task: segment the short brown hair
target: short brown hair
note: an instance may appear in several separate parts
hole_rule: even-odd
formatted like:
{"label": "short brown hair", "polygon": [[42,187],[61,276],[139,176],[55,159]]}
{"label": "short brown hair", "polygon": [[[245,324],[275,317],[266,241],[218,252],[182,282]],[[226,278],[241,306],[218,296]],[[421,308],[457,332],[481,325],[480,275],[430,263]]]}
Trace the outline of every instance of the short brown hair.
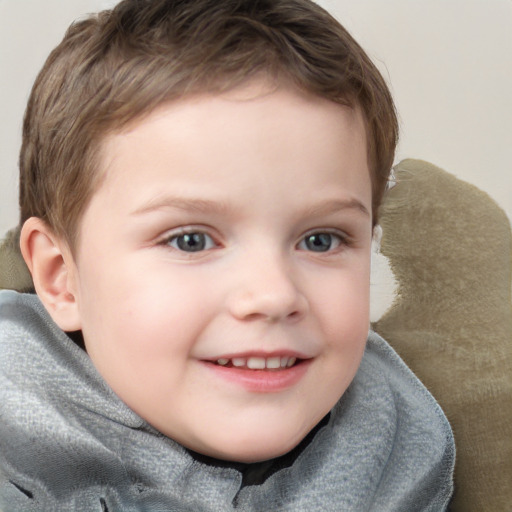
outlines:
{"label": "short brown hair", "polygon": [[34,85],[25,114],[20,162],[20,194],[21,222],[32,216],[42,218],[73,247],[77,240],[78,224],[91,196],[99,185],[98,158],[101,141],[106,134],[151,111],[163,103],[197,92],[222,92],[262,73],[277,78],[284,77],[300,89],[333,101],[361,108],[366,125],[369,161],[372,180],[372,202],[374,224],[393,161],[398,135],[397,120],[393,100],[382,76],[359,45],[331,15],[310,0],[123,0],[116,7],[75,23],[69,28],[63,40],[49,56]]}

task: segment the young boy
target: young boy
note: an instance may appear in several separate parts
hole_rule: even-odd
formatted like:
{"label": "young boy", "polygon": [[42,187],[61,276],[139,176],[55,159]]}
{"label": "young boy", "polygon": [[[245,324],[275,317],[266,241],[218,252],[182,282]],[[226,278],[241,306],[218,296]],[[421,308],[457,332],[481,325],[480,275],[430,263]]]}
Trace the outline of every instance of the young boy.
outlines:
{"label": "young boy", "polygon": [[381,76],[358,45],[332,17],[308,0],[124,0],[115,8],[74,24],[49,58],[35,84],[26,113],[20,162],[21,248],[38,294],[0,293],[1,347],[0,493],[3,510],[166,511],[391,511],[444,511],[451,495],[454,449],[450,428],[438,405],[383,340],[368,331],[370,247],[379,207],[391,167],[398,132],[392,99]]}

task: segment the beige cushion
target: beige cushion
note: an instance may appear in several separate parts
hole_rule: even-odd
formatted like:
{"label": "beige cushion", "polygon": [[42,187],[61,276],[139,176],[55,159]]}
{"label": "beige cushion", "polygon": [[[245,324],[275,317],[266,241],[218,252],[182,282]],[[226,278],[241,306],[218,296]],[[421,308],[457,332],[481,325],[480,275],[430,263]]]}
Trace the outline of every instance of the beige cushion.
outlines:
{"label": "beige cushion", "polygon": [[19,247],[19,229],[13,229],[6,234],[0,245],[0,289],[13,289],[21,292],[28,291],[32,291],[33,285],[29,271],[21,255]]}
{"label": "beige cushion", "polygon": [[475,187],[428,163],[416,160],[404,160],[395,169],[398,184],[391,190],[383,208],[381,221],[383,232],[381,251],[387,257],[398,284],[396,300],[390,310],[373,327],[392,345],[439,401],[453,427],[457,450],[455,482],[456,492],[451,510],[462,512],[494,512],[512,510],[512,369],[511,232],[508,218],[492,199]]}

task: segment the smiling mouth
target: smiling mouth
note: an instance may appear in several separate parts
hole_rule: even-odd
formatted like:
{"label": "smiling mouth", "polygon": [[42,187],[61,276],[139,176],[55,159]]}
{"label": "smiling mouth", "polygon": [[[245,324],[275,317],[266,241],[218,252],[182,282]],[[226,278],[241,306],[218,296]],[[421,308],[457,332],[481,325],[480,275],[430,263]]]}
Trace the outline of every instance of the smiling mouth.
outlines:
{"label": "smiling mouth", "polygon": [[281,392],[294,386],[306,375],[315,358],[300,357],[296,354],[275,354],[269,355],[258,354],[246,355],[226,355],[222,357],[203,361],[213,371],[215,375],[240,388],[247,392],[260,394]]}
{"label": "smiling mouth", "polygon": [[290,368],[300,363],[302,361],[296,357],[278,356],[265,358],[263,357],[251,357],[245,358],[241,357],[229,358],[220,358],[213,362],[215,365],[227,368],[233,368],[249,370],[263,370],[278,371]]}

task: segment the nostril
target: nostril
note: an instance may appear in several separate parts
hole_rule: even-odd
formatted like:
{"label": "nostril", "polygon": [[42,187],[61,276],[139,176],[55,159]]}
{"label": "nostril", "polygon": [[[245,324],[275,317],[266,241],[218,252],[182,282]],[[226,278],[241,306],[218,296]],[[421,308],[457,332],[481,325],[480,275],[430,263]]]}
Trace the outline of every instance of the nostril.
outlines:
{"label": "nostril", "polygon": [[109,512],[109,511],[108,507],[104,498],[100,498],[100,500],[101,508],[102,512]]}

